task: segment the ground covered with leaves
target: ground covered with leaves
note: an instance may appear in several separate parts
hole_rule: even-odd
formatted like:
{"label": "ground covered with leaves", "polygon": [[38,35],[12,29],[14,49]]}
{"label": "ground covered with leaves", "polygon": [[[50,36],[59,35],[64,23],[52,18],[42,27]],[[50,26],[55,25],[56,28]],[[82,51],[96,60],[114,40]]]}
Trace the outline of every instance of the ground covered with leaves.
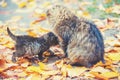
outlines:
{"label": "ground covered with leaves", "polygon": [[[0,80],[52,80],[120,80],[120,1],[118,0],[62,0],[64,1],[58,0],[50,0],[52,1],[44,0],[1,0],[0,3]],[[44,14],[45,9],[51,5],[55,4],[53,3],[58,3],[66,5],[69,8],[79,17],[85,17],[93,21],[97,26],[100,30],[104,38],[105,46],[105,56],[106,64],[103,64],[100,62],[95,65],[91,68],[87,68],[79,66],[73,66],[65,64],[64,63],[64,59],[59,59],[56,57],[47,58],[49,57],[49,54],[43,62],[39,61],[36,62],[38,62],[38,66],[31,65],[31,63],[25,58],[19,58],[19,60],[15,63],[14,64],[11,60],[12,54],[15,50],[14,48],[15,42],[9,37],[7,33],[6,28],[8,26],[14,34],[19,35],[28,35],[36,37],[38,37],[52,30],[51,28],[50,30],[50,24],[47,22],[45,12]],[[61,55],[63,52],[58,46],[52,48],[55,54]],[[46,55],[49,53],[45,53]]]}

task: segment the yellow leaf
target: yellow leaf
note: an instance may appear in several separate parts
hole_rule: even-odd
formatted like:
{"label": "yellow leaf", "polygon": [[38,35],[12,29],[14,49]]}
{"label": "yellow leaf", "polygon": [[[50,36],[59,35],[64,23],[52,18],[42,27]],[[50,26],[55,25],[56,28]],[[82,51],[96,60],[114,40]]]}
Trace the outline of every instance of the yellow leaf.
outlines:
{"label": "yellow leaf", "polygon": [[7,43],[2,45],[8,48],[14,48],[14,43],[10,42]]}
{"label": "yellow leaf", "polygon": [[91,18],[91,15],[87,12],[83,12],[83,14],[82,14],[84,17]]}
{"label": "yellow leaf", "polygon": [[74,68],[67,68],[68,76],[73,77],[81,75],[81,74],[87,70],[87,68],[83,67],[76,67]]}
{"label": "yellow leaf", "polygon": [[31,66],[27,67],[26,71],[31,72],[36,72],[41,73],[42,71],[39,66]]}
{"label": "yellow leaf", "polygon": [[11,19],[17,22],[18,20],[19,22],[22,18],[22,16],[13,16]]}
{"label": "yellow leaf", "polygon": [[55,63],[58,68],[59,68],[63,67],[64,63],[63,60],[58,60],[60,61],[56,61]]}
{"label": "yellow leaf", "polygon": [[102,73],[101,75],[106,77],[109,78],[114,78],[119,76],[120,75],[116,72],[104,72],[106,73]]}
{"label": "yellow leaf", "polygon": [[30,76],[32,76],[30,80],[40,80],[40,77],[42,77],[38,74],[33,74]]}
{"label": "yellow leaf", "polygon": [[42,75],[42,77],[38,80],[46,80],[51,76],[47,75]]}
{"label": "yellow leaf", "polygon": [[95,66],[94,64],[94,67],[98,66],[105,67],[103,66],[107,66],[111,67],[112,63],[112,61],[108,59],[108,61],[105,57],[106,63],[104,65],[102,62],[98,62]]}
{"label": "yellow leaf", "polygon": [[109,40],[105,40],[105,44],[107,44],[111,46],[118,47],[120,47],[120,41],[116,40],[108,39]]}
{"label": "yellow leaf", "polygon": [[18,4],[18,7],[21,8],[25,7],[27,4],[27,2],[22,2]]}
{"label": "yellow leaf", "polygon": [[50,32],[50,30],[42,28],[43,27],[39,27],[39,31],[42,32]]}
{"label": "yellow leaf", "polygon": [[32,2],[36,0],[28,0],[28,2]]}
{"label": "yellow leaf", "polygon": [[24,78],[20,78],[17,80],[27,80]]}
{"label": "yellow leaf", "polygon": [[104,0],[104,4],[105,2],[106,4],[111,2],[113,0]]}
{"label": "yellow leaf", "polygon": [[39,64],[39,68],[42,70],[49,70],[49,69],[44,63],[40,62],[37,64]]}
{"label": "yellow leaf", "polygon": [[42,71],[42,73],[41,74],[46,76],[55,75],[59,73],[59,70],[53,70],[49,71]]}
{"label": "yellow leaf", "polygon": [[108,80],[108,78],[102,75],[97,72],[89,72],[97,78],[97,79],[104,80]]}
{"label": "yellow leaf", "polygon": [[49,6],[51,3],[47,1],[48,2],[43,3],[42,6],[45,7]]}
{"label": "yellow leaf", "polygon": [[66,77],[67,75],[67,67],[66,66],[62,66],[61,70],[62,74],[62,76]]}
{"label": "yellow leaf", "polygon": [[25,77],[27,74],[24,72],[20,73],[18,73],[16,74],[20,77]]}
{"label": "yellow leaf", "polygon": [[28,8],[31,8],[35,6],[36,4],[33,0],[31,3],[30,1],[27,5]]}
{"label": "yellow leaf", "polygon": [[108,7],[105,11],[107,12],[105,13],[111,13],[113,10],[113,8],[111,7],[109,9]]}
{"label": "yellow leaf", "polygon": [[97,72],[101,72],[99,73],[108,72],[111,70],[107,69],[106,69],[102,67],[99,66],[94,68],[90,71]]}
{"label": "yellow leaf", "polygon": [[57,80],[55,79],[60,80],[64,80],[63,77],[64,76],[59,76],[55,75],[57,76],[53,76],[53,80]]}
{"label": "yellow leaf", "polygon": [[109,53],[107,57],[111,59],[111,60],[120,61],[120,53],[110,53],[110,55]]}
{"label": "yellow leaf", "polygon": [[5,3],[4,1],[1,6],[2,7],[6,7],[7,5],[6,1]]}
{"label": "yellow leaf", "polygon": [[38,35],[36,33],[30,30],[27,31],[29,36],[37,37],[36,36]]}
{"label": "yellow leaf", "polygon": [[30,62],[25,62],[20,65],[23,67],[28,67],[29,63]]}
{"label": "yellow leaf", "polygon": [[113,7],[113,11],[111,12],[118,14],[120,14],[120,5],[116,5]]}

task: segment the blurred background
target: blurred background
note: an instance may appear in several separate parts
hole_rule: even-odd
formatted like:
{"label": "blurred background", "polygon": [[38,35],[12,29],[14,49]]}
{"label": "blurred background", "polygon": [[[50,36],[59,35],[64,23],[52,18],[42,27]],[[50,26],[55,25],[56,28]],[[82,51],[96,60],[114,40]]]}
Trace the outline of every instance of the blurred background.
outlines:
{"label": "blurred background", "polygon": [[[66,6],[79,17],[85,17],[96,22],[96,24],[98,24],[100,28],[106,25],[106,21],[103,21],[109,18],[111,18],[115,20],[119,21],[118,18],[120,18],[120,0],[0,0],[0,25],[9,25],[11,27],[16,28],[21,28],[23,30],[24,27],[25,28],[32,27],[36,28],[41,27],[50,30],[50,26],[46,20],[43,19],[46,19],[46,16],[44,12],[49,6],[56,4],[61,4]],[[26,34],[26,32],[22,31],[22,34]],[[18,32],[19,34],[19,31]]]}

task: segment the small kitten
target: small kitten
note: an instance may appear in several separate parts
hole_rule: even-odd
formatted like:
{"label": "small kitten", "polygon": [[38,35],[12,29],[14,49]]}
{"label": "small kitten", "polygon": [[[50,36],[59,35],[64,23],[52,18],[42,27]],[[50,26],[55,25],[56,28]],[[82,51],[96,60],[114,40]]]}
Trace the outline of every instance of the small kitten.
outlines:
{"label": "small kitten", "polygon": [[44,36],[38,37],[32,37],[27,35],[23,35],[17,36],[12,33],[11,32],[8,27],[7,30],[8,34],[16,43],[15,47],[16,51],[13,53],[12,60],[14,62],[16,62],[16,57],[31,56],[39,55],[38,56],[38,58],[41,60],[43,60],[43,55],[42,54],[46,51],[52,52],[48,49],[52,46],[58,45],[59,41],[57,36],[51,32],[47,32],[49,33],[42,35]]}

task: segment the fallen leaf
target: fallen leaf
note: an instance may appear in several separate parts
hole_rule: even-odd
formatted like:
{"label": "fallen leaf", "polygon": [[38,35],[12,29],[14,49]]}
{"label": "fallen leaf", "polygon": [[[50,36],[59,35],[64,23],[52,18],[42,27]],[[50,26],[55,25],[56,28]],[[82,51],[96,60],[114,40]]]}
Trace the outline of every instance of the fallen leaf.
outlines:
{"label": "fallen leaf", "polygon": [[111,60],[120,61],[120,53],[109,53],[107,57],[111,59]]}
{"label": "fallen leaf", "polygon": [[113,7],[108,7],[110,8],[106,8],[105,11],[107,13],[111,13],[113,9]]}
{"label": "fallen leaf", "polygon": [[22,16],[12,16],[14,17],[10,18],[16,22],[21,20],[22,18]]}
{"label": "fallen leaf", "polygon": [[17,76],[22,77],[24,77],[28,75],[24,72],[19,72],[21,73],[17,73]]}
{"label": "fallen leaf", "polygon": [[29,1],[27,5],[27,8],[32,8],[36,6],[36,2],[34,1]]}
{"label": "fallen leaf", "polygon": [[87,70],[87,68],[83,67],[76,67],[74,68],[67,68],[68,76],[71,77],[75,77],[79,76]]}
{"label": "fallen leaf", "polygon": [[116,5],[113,7],[113,11],[111,12],[118,14],[120,14],[120,5]]}
{"label": "fallen leaf", "polygon": [[18,5],[19,8],[24,8],[27,4],[27,2],[20,2]]}
{"label": "fallen leaf", "polygon": [[38,63],[41,70],[49,70],[49,69],[44,63],[40,62]]}
{"label": "fallen leaf", "polygon": [[102,67],[99,66],[94,68],[90,71],[97,72],[104,73],[105,72],[109,72],[111,70],[107,69],[106,69]]}
{"label": "fallen leaf", "polygon": [[22,63],[21,66],[24,67],[28,67],[29,63],[30,62],[24,62],[26,63]]}
{"label": "fallen leaf", "polygon": [[40,22],[46,19],[45,17],[40,17],[39,19],[32,22],[32,24],[35,24]]}
{"label": "fallen leaf", "polygon": [[0,78],[5,79],[5,78],[9,78],[10,76],[5,73],[1,72],[0,74]]}
{"label": "fallen leaf", "polygon": [[0,6],[3,7],[7,7],[7,2],[3,2]]}
{"label": "fallen leaf", "polygon": [[52,80],[64,80],[63,77],[64,76],[56,76],[58,75],[54,76],[53,75]]}
{"label": "fallen leaf", "polygon": [[114,78],[119,76],[120,75],[116,72],[104,72],[106,73],[102,73],[101,75],[106,77],[109,78]]}
{"label": "fallen leaf", "polygon": [[111,39],[107,39],[109,40],[105,40],[105,44],[108,45],[115,47],[120,47],[120,41],[119,41],[116,39],[117,40],[113,39],[115,40]]}
{"label": "fallen leaf", "polygon": [[102,75],[97,72],[89,72],[97,78],[97,79],[104,80],[108,80],[108,78]]}
{"label": "fallen leaf", "polygon": [[43,27],[40,27],[38,28],[39,32],[50,32],[50,30],[42,28]]}
{"label": "fallen leaf", "polygon": [[30,30],[27,30],[28,35],[31,36],[36,37],[37,35],[34,31]]}
{"label": "fallen leaf", "polygon": [[33,74],[29,75],[32,77],[28,80],[40,80],[40,77],[42,77],[38,74]]}
{"label": "fallen leaf", "polygon": [[45,2],[41,5],[44,7],[48,7],[51,3],[48,1]]}
{"label": "fallen leaf", "polygon": [[4,67],[6,63],[5,59],[0,59],[0,67]]}
{"label": "fallen leaf", "polygon": [[55,75],[59,73],[59,70],[53,70],[49,71],[42,71],[41,74],[43,75],[50,76]]}
{"label": "fallen leaf", "polygon": [[67,71],[68,67],[70,69],[73,67],[70,65],[62,65],[61,68],[62,75],[65,77],[68,76],[68,69]]}
{"label": "fallen leaf", "polygon": [[91,18],[91,16],[89,12],[85,11],[85,13],[84,11],[82,15],[87,18]]}
{"label": "fallen leaf", "polygon": [[15,45],[13,42],[9,42],[5,44],[2,46],[6,46],[5,47],[13,49]]}
{"label": "fallen leaf", "polygon": [[27,67],[26,71],[29,72],[34,72],[41,73],[42,71],[39,66],[31,66]]}

